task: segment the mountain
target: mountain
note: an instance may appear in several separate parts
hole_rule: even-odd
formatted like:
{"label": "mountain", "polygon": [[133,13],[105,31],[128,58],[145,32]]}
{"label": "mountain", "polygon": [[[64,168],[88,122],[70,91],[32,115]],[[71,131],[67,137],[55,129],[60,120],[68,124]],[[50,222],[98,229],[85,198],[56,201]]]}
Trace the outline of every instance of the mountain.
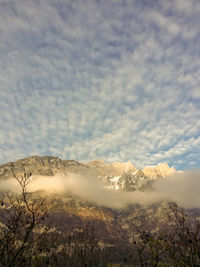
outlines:
{"label": "mountain", "polygon": [[113,176],[117,176],[121,175],[125,172],[130,172],[130,173],[135,171],[137,169],[130,163],[132,162],[123,163],[119,162],[115,162],[110,164],[108,164],[102,161],[96,160],[94,160],[84,164],[90,168],[94,168],[98,169],[102,176],[108,175]]}
{"label": "mountain", "polygon": [[170,168],[167,163],[161,163],[156,166],[145,167],[143,170],[138,170],[134,167],[130,161],[124,163],[120,162],[108,163],[98,160],[94,160],[89,162],[83,163],[78,162],[74,160],[61,160],[60,158],[51,156],[45,156],[41,157],[37,156],[34,156],[18,160],[15,162],[11,162],[1,165],[0,166],[0,179],[7,179],[15,175],[17,176],[21,174],[29,172],[33,175],[50,176],[60,173],[67,175],[71,173],[74,173],[82,175],[90,175],[95,176],[102,180],[110,189],[118,190],[133,191],[137,190],[144,189],[147,182],[150,184],[150,180],[153,179],[163,178],[175,172],[174,167]]}
{"label": "mountain", "polygon": [[20,159],[14,162],[10,162],[2,165],[0,165],[0,179],[7,179],[11,177],[13,177],[13,172],[17,175],[21,174],[25,172],[30,172],[34,175],[38,175],[51,176],[55,175],[57,173],[64,173],[77,172],[77,170],[81,170],[87,168],[85,165],[78,162],[74,160],[62,160],[57,157],[49,156],[45,156],[41,157],[37,156],[31,156],[31,157]]}
{"label": "mountain", "polygon": [[[116,209],[111,207],[98,204],[93,201],[89,201],[71,192],[61,194],[54,192],[50,193],[38,192],[28,193],[31,203],[39,203],[38,199],[45,199],[45,203],[48,213],[40,223],[39,241],[37,252],[40,262],[33,266],[74,266],[79,267],[90,266],[198,266],[199,260],[196,265],[182,265],[177,262],[173,265],[173,260],[181,257],[182,263],[184,255],[188,256],[193,247],[196,248],[190,236],[196,238],[190,231],[188,236],[180,230],[190,226],[191,214],[196,216],[191,225],[196,232],[195,220],[200,217],[199,210],[188,211],[190,215],[185,216],[176,204],[164,202],[149,205],[130,204]],[[49,156],[33,156],[26,158],[0,165],[0,184],[14,177],[23,177],[24,173],[33,176],[47,177],[49,184],[53,176],[58,174],[67,179],[69,174],[73,174],[90,179],[95,179],[101,183],[94,183],[89,190],[102,194],[95,187],[102,184],[106,189],[107,199],[114,197],[113,201],[117,201],[117,193],[122,196],[137,193],[142,191],[144,197],[149,194],[153,187],[154,182],[176,172],[174,168],[170,168],[167,163],[161,163],[156,166],[149,166],[138,170],[131,162],[123,163],[119,162],[109,163],[98,160],[83,163],[73,160],[62,160],[57,157]],[[6,229],[6,217],[16,210],[17,205],[8,199],[0,191],[0,231]],[[179,252],[178,247],[182,248],[182,235],[185,241],[188,237],[187,244],[191,245],[186,253]],[[96,262],[85,263],[85,259],[81,258],[87,251],[87,260],[92,254]],[[171,251],[173,258],[168,253],[169,245],[174,243],[177,251]],[[78,262],[66,264],[66,257],[72,261],[76,259]],[[88,184],[75,184],[78,189]],[[94,248],[98,248],[99,254],[93,255]],[[159,259],[162,265],[155,265]],[[104,259],[108,260],[107,264],[103,265]],[[27,221],[23,219],[22,226]],[[197,256],[192,255],[192,261]],[[27,225],[28,232],[31,224]],[[144,262],[140,265],[141,257]],[[24,266],[22,263],[15,266]],[[20,210],[19,216],[23,215]],[[110,265],[110,263],[117,264],[119,265]],[[35,234],[39,230],[35,229]],[[74,252],[79,253],[74,256]],[[97,264],[97,260],[102,264]],[[41,263],[42,259],[46,261]]]}
{"label": "mountain", "polygon": [[[0,181],[4,181],[10,178],[23,176],[24,173],[31,173],[31,176],[40,176],[49,177],[49,184],[51,177],[57,174],[61,174],[67,177],[70,174],[75,174],[99,180],[104,187],[112,191],[143,191],[147,193],[153,189],[153,182],[157,179],[163,178],[167,175],[175,172],[175,168],[171,168],[166,164],[159,164],[155,167],[148,167],[143,170],[139,169],[139,170],[134,167],[131,162],[123,163],[119,162],[111,163],[106,163],[102,161],[95,160],[85,163],[81,163],[74,160],[62,160],[58,157],[48,156],[38,157],[40,156],[33,156],[1,165],[0,166]],[[46,198],[51,199],[52,210],[56,211],[59,210],[64,210],[64,213],[72,214],[81,218],[85,219],[85,218],[94,220],[99,219],[103,221],[113,221],[115,217],[119,212],[119,210],[115,210],[98,205],[93,202],[91,203],[76,195],[69,193],[62,197],[55,193],[53,193]],[[98,186],[98,184],[94,184],[93,186]],[[78,184],[78,187],[83,186]],[[139,212],[140,208],[136,211]]]}
{"label": "mountain", "polygon": [[165,177],[172,174],[176,172],[177,171],[173,168],[175,167],[170,168],[167,163],[160,163],[156,166],[149,166],[145,167],[143,171],[145,175],[152,179],[161,178]]}
{"label": "mountain", "polygon": [[[81,163],[74,160],[62,160],[58,157],[48,156],[38,157],[40,156],[33,156],[1,165],[0,166],[0,181],[4,181],[10,178],[23,176],[24,173],[31,173],[31,176],[40,176],[49,177],[49,183],[51,182],[50,178],[57,174],[61,174],[67,177],[70,174],[75,174],[99,180],[104,187],[112,191],[143,191],[147,193],[153,189],[153,182],[157,179],[163,178],[167,175],[175,172],[174,168],[170,168],[167,164],[159,164],[155,167],[148,167],[143,170],[135,168],[130,162],[124,163],[119,162],[111,163],[106,163],[102,161],[95,160],[85,163]],[[69,193],[62,196],[56,193],[45,194],[45,197],[50,200],[51,211],[56,212],[61,211],[61,213],[75,216],[76,218],[98,220],[105,221],[113,223],[118,215],[125,214],[126,207],[124,208],[122,214],[119,208],[118,210],[106,207],[87,201],[81,197]],[[141,207],[137,207],[137,213],[141,212]],[[83,185],[78,183],[77,187],[81,187]],[[136,208],[126,212],[133,212]],[[38,195],[42,194],[44,197],[44,193],[39,192]],[[92,186],[99,186],[96,183]],[[37,195],[37,192],[33,194]]]}
{"label": "mountain", "polygon": [[[78,162],[74,160],[61,160],[60,158],[51,156],[42,156],[44,157],[36,156],[33,156],[26,158],[0,165],[0,177],[4,178],[12,176],[12,171],[14,170],[18,173],[25,171],[30,171],[34,174],[51,176],[57,173],[65,172],[64,173],[81,171],[88,168],[97,170],[102,176],[108,175],[111,177],[120,176],[124,173],[132,173],[130,174],[136,173],[137,169],[133,166],[131,162],[129,161],[125,163],[120,162],[108,163],[98,160],[94,160],[89,162],[83,163]],[[152,178],[157,178],[164,177],[176,171],[174,168],[170,168],[167,163],[160,163],[156,166],[149,166],[144,168],[143,172],[147,177]]]}

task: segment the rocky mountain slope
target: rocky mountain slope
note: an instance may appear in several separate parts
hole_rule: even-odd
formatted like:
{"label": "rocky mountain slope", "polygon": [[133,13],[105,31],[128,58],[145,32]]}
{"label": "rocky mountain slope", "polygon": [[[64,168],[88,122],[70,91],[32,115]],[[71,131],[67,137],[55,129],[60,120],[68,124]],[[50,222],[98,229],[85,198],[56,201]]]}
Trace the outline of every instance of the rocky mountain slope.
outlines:
{"label": "rocky mountain slope", "polygon": [[[175,168],[170,168],[166,163],[160,164],[156,167],[148,167],[143,170],[138,170],[129,162],[125,163],[117,162],[109,164],[102,161],[96,160],[85,163],[80,163],[74,160],[62,160],[58,157],[48,156],[38,157],[40,156],[33,156],[27,158],[18,160],[15,162],[11,162],[1,165],[0,166],[0,181],[6,180],[14,176],[19,177],[26,173],[31,173],[32,176],[37,175],[44,176],[52,177],[57,174],[62,174],[66,175],[71,174],[77,174],[85,176],[90,176],[100,180],[104,185],[106,187],[111,190],[122,191],[133,191],[138,190],[147,192],[152,189],[152,184],[155,179],[163,178],[167,175],[175,172]],[[114,210],[97,205],[93,203],[90,203],[76,196],[69,194],[61,197],[55,193],[49,196],[51,205],[54,211],[63,210],[68,213],[82,218],[99,219],[109,221],[113,221],[116,215],[119,211]]]}
{"label": "rocky mountain slope", "polygon": [[37,156],[32,156],[27,158],[17,160],[16,162],[11,162],[1,165],[0,166],[0,179],[7,179],[11,177],[13,177],[13,172],[17,175],[21,174],[24,172],[30,172],[34,175],[37,175],[52,176],[57,173],[61,173],[76,172],[78,168],[80,170],[81,170],[87,167],[86,166],[76,161],[72,160],[62,160],[57,157],[49,156],[45,156],[41,157]]}
{"label": "rocky mountain slope", "polygon": [[108,188],[116,190],[123,190],[132,191],[141,189],[142,190],[144,189],[146,184],[148,184],[150,180],[154,179],[163,178],[175,172],[174,167],[170,168],[167,163],[161,163],[156,166],[145,167],[143,170],[137,169],[133,166],[131,162],[123,163],[119,162],[115,162],[110,164],[102,161],[96,160],[85,163],[80,163],[74,160],[61,160],[60,158],[51,156],[45,156],[41,157],[37,156],[34,156],[18,160],[15,162],[10,162],[6,164],[0,165],[0,179],[7,179],[13,177],[13,175],[19,175],[28,172],[32,173],[33,175],[52,176],[59,173],[66,174],[75,173],[83,175],[91,175],[95,176],[104,181]]}
{"label": "rocky mountain slope", "polygon": [[[126,207],[116,209],[107,207],[83,200],[79,197],[69,193],[64,195],[53,193],[46,195],[39,191],[31,194],[31,200],[44,197],[47,205],[48,214],[41,226],[45,237],[47,241],[46,246],[42,245],[42,251],[40,255],[49,255],[61,259],[63,255],[59,252],[67,251],[71,238],[75,236],[74,233],[81,233],[77,242],[81,243],[83,237],[87,239],[92,234],[91,240],[98,240],[98,247],[101,256],[104,250],[107,254],[103,258],[108,257],[110,262],[123,264],[119,266],[141,266],[137,254],[143,246],[146,247],[142,257],[145,259],[150,259],[152,249],[158,249],[159,253],[168,243],[177,242],[175,234],[177,230],[176,212],[177,206],[165,202],[161,203],[143,206],[136,204],[127,205]],[[175,172],[175,168],[170,168],[166,163],[144,168],[143,170],[137,169],[133,166],[131,162],[123,163],[118,162],[109,164],[98,160],[82,163],[72,160],[62,160],[57,157],[47,156],[42,157],[36,156],[31,157],[0,165],[0,181],[6,181],[14,176],[19,177],[26,173],[33,175],[47,176],[50,180],[55,174],[63,174],[67,177],[68,174],[76,174],[86,176],[90,176],[100,180],[107,189],[118,191],[116,194],[126,191],[142,191],[146,194],[148,194],[152,184],[156,179],[161,179]],[[5,227],[5,215],[10,209],[5,200],[0,193],[0,199],[2,204],[0,207],[0,227]],[[199,211],[190,211],[199,219]],[[166,258],[163,258],[161,264],[166,264]],[[104,266],[105,265],[81,265],[80,266]],[[54,264],[43,266],[59,266],[59,263]],[[164,266],[180,266],[178,265],[172,265],[169,261],[169,264]],[[122,265],[129,262],[135,265]],[[82,236],[83,231],[86,231],[86,235]],[[180,218],[182,221],[182,213],[180,211]],[[77,263],[69,266],[79,266]],[[167,241],[163,242],[163,235]],[[190,219],[190,215],[184,218]],[[146,265],[144,266],[156,266],[158,265]],[[114,265],[106,265],[105,266],[116,266]],[[46,250],[46,254],[42,253]],[[175,212],[173,215],[173,208]]]}

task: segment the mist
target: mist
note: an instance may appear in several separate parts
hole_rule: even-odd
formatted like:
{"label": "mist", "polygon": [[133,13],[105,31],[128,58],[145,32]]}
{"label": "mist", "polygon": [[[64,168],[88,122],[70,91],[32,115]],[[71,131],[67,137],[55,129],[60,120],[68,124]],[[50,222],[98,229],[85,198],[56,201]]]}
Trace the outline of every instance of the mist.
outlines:
{"label": "mist", "polygon": [[[184,208],[200,208],[200,171],[198,170],[181,173],[176,173],[163,179],[155,180],[154,186],[155,190],[146,192],[136,191],[129,192],[121,191],[114,191],[107,188],[105,186],[99,179],[91,175],[85,175],[71,174],[67,176],[60,174],[53,176],[33,176],[31,181],[28,186],[28,192],[35,192],[39,190],[43,190],[50,193],[57,193],[62,195],[69,193],[87,201],[95,203],[99,205],[114,208],[122,208],[128,204],[133,204],[148,205],[164,201],[174,201]],[[10,191],[16,193],[20,193],[20,187],[18,183],[15,179],[8,179],[0,182],[0,191]]]}
{"label": "mist", "polygon": [[170,201],[174,201],[176,202],[181,206],[187,208],[200,208],[200,170],[192,170],[194,171],[189,171],[178,173],[178,172],[165,178],[161,180],[157,180],[154,187],[156,192],[160,192],[158,193],[161,194],[163,198],[165,198]]}

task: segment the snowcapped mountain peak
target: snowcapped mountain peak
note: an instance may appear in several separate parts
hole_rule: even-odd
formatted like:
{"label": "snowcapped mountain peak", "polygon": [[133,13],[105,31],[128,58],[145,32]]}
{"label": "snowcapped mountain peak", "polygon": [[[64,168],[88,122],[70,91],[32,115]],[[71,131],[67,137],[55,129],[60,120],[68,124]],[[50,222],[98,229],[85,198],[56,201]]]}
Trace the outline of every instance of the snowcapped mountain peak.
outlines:
{"label": "snowcapped mountain peak", "polygon": [[150,180],[155,179],[163,178],[177,171],[172,167],[171,169],[167,163],[160,163],[155,166],[148,166],[143,169],[136,169],[130,161],[124,162],[120,162],[106,163],[102,161],[98,160],[93,160],[85,164],[90,168],[97,170],[101,178],[110,189],[119,190],[138,190],[138,188],[143,188],[145,183]]}
{"label": "snowcapped mountain peak", "polygon": [[0,179],[12,177],[13,168],[16,174],[23,172],[24,168],[32,173],[37,175],[52,176],[58,173],[63,174],[77,173],[83,175],[95,177],[101,180],[105,186],[111,189],[116,190],[134,191],[137,190],[148,190],[151,186],[152,179],[159,179],[176,172],[174,168],[170,168],[167,163],[160,163],[156,166],[146,166],[143,170],[135,168],[130,161],[124,163],[122,162],[107,163],[101,160],[94,160],[83,164],[73,160],[62,160],[56,157],[48,156],[38,157],[40,156],[35,156],[24,159],[19,160],[13,163],[8,163],[0,166]]}

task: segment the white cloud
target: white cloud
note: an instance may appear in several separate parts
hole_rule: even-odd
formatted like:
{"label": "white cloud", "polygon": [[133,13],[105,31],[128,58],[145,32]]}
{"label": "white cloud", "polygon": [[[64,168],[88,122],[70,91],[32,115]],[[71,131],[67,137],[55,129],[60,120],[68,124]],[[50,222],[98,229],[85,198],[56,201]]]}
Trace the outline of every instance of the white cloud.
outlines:
{"label": "white cloud", "polygon": [[[63,158],[71,158],[83,160],[99,157],[111,160],[131,160],[139,166],[164,160],[177,162],[190,155],[194,149],[193,140],[198,140],[200,111],[198,105],[199,71],[199,47],[196,39],[199,34],[199,20],[195,20],[197,7],[196,0],[190,3],[191,19],[186,12],[188,2],[160,1],[160,4],[148,6],[142,2],[127,1],[124,6],[120,2],[104,2],[86,1],[84,5],[82,1],[60,1],[55,2],[43,1],[38,2],[21,0],[17,3],[9,1],[0,7],[0,32],[2,39],[0,46],[0,123],[1,147],[0,162],[5,162],[35,153],[42,154],[54,154]],[[188,168],[186,163],[178,166]],[[194,161],[199,164],[197,157]]]}
{"label": "white cloud", "polygon": [[148,19],[153,22],[159,27],[164,28],[164,29],[172,34],[178,34],[180,30],[180,29],[179,25],[174,22],[173,21],[172,19],[167,17],[163,15],[159,12],[154,10],[155,11],[151,11],[148,15]]}

